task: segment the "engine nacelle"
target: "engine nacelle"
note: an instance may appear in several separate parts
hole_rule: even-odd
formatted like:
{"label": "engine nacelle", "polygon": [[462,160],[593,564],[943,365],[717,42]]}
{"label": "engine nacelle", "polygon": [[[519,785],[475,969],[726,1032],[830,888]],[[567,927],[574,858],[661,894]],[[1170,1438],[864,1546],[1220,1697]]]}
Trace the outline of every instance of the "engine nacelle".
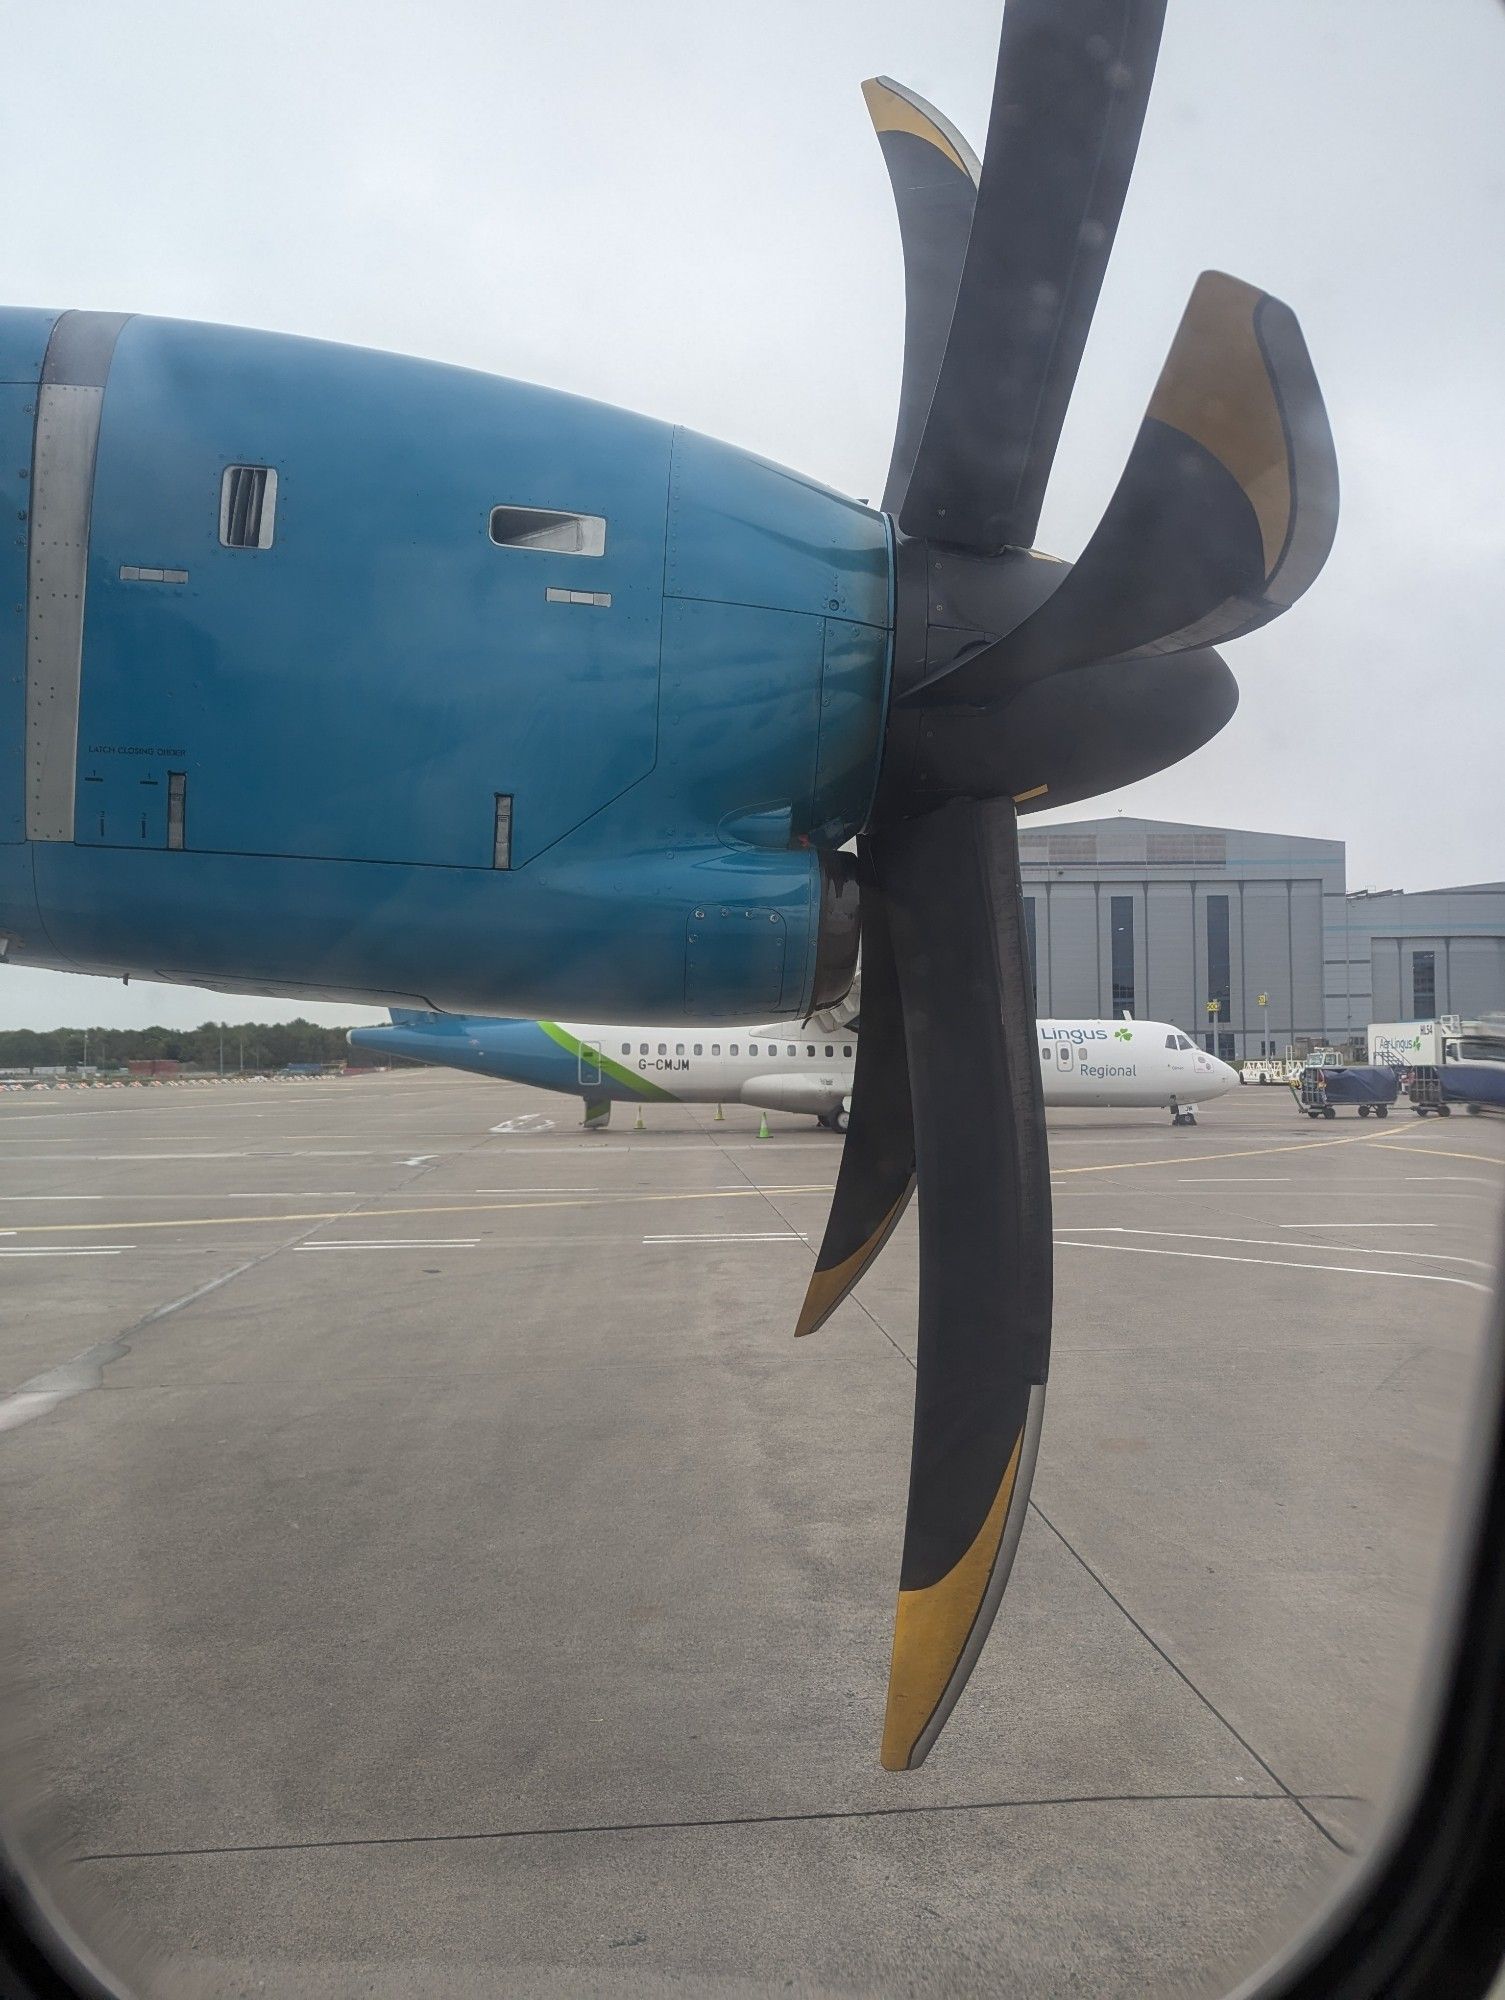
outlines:
{"label": "engine nacelle", "polygon": [[850,1078],[841,1083],[834,1077],[824,1078],[819,1074],[806,1074],[791,1071],[760,1074],[743,1082],[739,1092],[741,1101],[754,1106],[784,1112],[803,1112],[819,1115],[835,1110],[850,1093]]}
{"label": "engine nacelle", "polygon": [[890,658],[891,544],[886,517],[769,463],[670,426],[553,392],[454,368],[276,335],[113,315],[0,312],[0,472],[15,529],[0,557],[0,927],[11,961],[249,990],[477,1012],[738,1020],[801,1013],[844,992],[856,955],[855,902],[838,849],[865,821],[875,787]]}

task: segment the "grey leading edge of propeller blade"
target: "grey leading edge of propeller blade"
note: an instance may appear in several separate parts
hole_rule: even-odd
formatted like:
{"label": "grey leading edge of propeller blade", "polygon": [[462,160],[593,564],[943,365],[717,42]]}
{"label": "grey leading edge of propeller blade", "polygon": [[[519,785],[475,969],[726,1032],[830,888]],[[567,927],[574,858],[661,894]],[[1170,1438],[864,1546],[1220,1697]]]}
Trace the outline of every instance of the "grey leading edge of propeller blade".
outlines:
{"label": "grey leading edge of propeller blade", "polygon": [[1338,516],[1339,485],[1335,449],[1321,393],[1296,317],[1280,300],[1222,272],[1205,272],[1196,283],[1115,492],[1091,541],[1050,597],[1008,635],[915,691],[920,701],[993,701],[1013,687],[1091,663],[1187,652],[1223,643],[1264,625],[1290,607],[1316,579],[1333,545]]}
{"label": "grey leading edge of propeller blade", "polygon": [[897,822],[873,839],[873,858],[890,925],[902,993],[917,1155],[921,1263],[916,1397],[910,1487],[882,1752],[885,1769],[910,1769],[923,1762],[975,1664],[1003,1593],[1024,1517],[1043,1410],[1052,1305],[1051,1204],[1043,1100],[1013,806],[1006,800],[958,800],[918,819]]}
{"label": "grey leading edge of propeller blade", "polygon": [[899,523],[905,533],[980,551],[1033,545],[1046,486],[1131,175],[1159,46],[1165,0],[1006,0],[987,143],[970,240],[944,357]]}
{"label": "grey leading edge of propeller blade", "polygon": [[851,1111],[827,1227],[796,1328],[796,1336],[808,1335],[825,1323],[877,1256],[907,1207],[915,1186],[915,1149],[901,996],[883,899],[872,878],[870,843],[862,839],[858,845],[862,901],[862,974],[861,1005]]}
{"label": "grey leading edge of propeller blade", "polygon": [[893,515],[902,507],[942,362],[972,224],[980,164],[964,137],[939,111],[892,78],[866,79],[861,87],[889,174],[900,225],[905,277],[906,319],[900,400],[892,455],[882,500],[883,509]]}

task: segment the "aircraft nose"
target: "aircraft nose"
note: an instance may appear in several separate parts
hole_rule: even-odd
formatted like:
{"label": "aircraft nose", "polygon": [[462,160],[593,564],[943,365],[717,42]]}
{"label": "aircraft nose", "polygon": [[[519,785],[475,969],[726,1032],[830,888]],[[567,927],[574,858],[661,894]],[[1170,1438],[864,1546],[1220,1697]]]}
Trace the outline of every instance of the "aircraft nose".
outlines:
{"label": "aircraft nose", "polygon": [[1241,1077],[1239,1071],[1227,1062],[1214,1058],[1215,1070],[1221,1090],[1225,1091],[1241,1084]]}

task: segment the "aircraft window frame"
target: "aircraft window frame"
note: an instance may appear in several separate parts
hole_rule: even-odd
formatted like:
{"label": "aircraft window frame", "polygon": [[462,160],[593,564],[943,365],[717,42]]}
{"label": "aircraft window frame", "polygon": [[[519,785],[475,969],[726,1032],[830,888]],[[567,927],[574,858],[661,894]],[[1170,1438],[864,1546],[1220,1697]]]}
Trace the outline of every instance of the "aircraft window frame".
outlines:
{"label": "aircraft window frame", "polygon": [[631,1055],[631,1043],[622,1043],[621,1053],[624,1055]]}
{"label": "aircraft window frame", "polygon": [[657,1046],[657,1054],[662,1057],[667,1055],[667,1044],[661,1041]]}
{"label": "aircraft window frame", "polygon": [[505,503],[491,507],[487,532],[492,545],[502,548],[588,557],[605,556],[607,522],[604,516]]}
{"label": "aircraft window frame", "polygon": [[786,1045],[787,1058],[792,1059],[797,1056],[797,1045]]}
{"label": "aircraft window frame", "polygon": [[852,1045],[843,1045],[843,1057],[850,1058],[853,1053]]}
{"label": "aircraft window frame", "polygon": [[702,1055],[704,1051],[702,1043],[697,1042],[692,1045],[692,1053],[696,1056]]}
{"label": "aircraft window frame", "polygon": [[750,1057],[756,1057],[758,1054],[758,1044],[749,1042],[748,1047],[748,1053]]}
{"label": "aircraft window frame", "polygon": [[1195,1045],[1190,1038],[1182,1034],[1178,1034],[1178,1040],[1177,1045],[1180,1050],[1185,1051],[1194,1049]]}
{"label": "aircraft window frame", "polygon": [[739,1053],[739,1045],[735,1044],[729,1044],[729,1052],[731,1056],[736,1057]]}
{"label": "aircraft window frame", "polygon": [[1178,1039],[1176,1034],[1173,1032],[1166,1036],[1165,1045],[1166,1049],[1175,1051],[1178,1047]]}
{"label": "aircraft window frame", "polygon": [[650,1047],[648,1042],[644,1041],[640,1043],[640,1054],[646,1057],[650,1052]]}
{"label": "aircraft window frame", "polygon": [[806,1045],[805,1052],[807,1058],[813,1059],[817,1057],[817,1045]]}
{"label": "aircraft window frame", "polygon": [[686,1054],[686,1045],[682,1042],[677,1042],[675,1046],[674,1054],[680,1058]]}
{"label": "aircraft window frame", "polygon": [[721,1045],[714,1042],[711,1046],[711,1055],[719,1057],[721,1053]]}

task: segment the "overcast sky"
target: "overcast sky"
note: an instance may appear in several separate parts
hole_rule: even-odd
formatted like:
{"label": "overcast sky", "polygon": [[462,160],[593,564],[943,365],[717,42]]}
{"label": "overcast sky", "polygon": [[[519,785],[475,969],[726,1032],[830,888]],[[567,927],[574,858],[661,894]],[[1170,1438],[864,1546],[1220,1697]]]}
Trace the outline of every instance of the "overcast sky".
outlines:
{"label": "overcast sky", "polygon": [[[544,10],[493,0],[277,0],[238,10],[190,0],[1,0],[7,175],[0,211],[0,271],[11,303],[129,310],[249,324],[433,356],[614,401],[733,440],[862,496],[880,491],[891,437],[902,340],[902,267],[887,181],[856,85],[885,72],[923,92],[983,146],[1000,11],[998,0],[584,0]],[[1280,294],[1298,310],[1329,404],[1343,474],[1343,524],[1326,573],[1295,612],[1229,650],[1244,696],[1231,727],[1183,766],[1063,818],[1106,809],[1346,839],[1350,885],[1420,887],[1505,876],[1501,773],[1505,603],[1505,12],[1492,0],[1173,0],[1137,171],[1044,512],[1041,546],[1074,557],[1114,485],[1187,293],[1200,268],[1219,265]],[[0,970],[0,1025],[288,1018],[287,1003]]]}

